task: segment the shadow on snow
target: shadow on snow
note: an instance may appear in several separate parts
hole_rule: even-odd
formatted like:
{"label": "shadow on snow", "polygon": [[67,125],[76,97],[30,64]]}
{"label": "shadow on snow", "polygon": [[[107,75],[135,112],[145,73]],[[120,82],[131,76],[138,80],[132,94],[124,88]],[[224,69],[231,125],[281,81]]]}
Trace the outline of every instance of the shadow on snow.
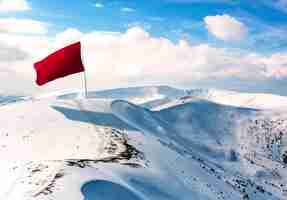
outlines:
{"label": "shadow on snow", "polygon": [[84,122],[88,123],[92,123],[96,125],[107,126],[119,129],[132,130],[138,130],[124,122],[120,119],[111,113],[94,112],[90,111],[84,111],[68,108],[57,106],[52,106],[52,108],[61,113],[65,115],[65,117],[71,120],[76,121]]}

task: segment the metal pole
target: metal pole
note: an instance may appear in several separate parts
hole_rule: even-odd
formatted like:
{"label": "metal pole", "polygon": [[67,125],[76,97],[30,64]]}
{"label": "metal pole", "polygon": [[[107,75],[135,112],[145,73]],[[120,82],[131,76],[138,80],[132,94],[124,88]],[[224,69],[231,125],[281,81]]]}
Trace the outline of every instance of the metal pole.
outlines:
{"label": "metal pole", "polygon": [[82,81],[84,93],[84,97],[87,98],[88,97],[87,82],[86,73],[87,72],[83,71]]}

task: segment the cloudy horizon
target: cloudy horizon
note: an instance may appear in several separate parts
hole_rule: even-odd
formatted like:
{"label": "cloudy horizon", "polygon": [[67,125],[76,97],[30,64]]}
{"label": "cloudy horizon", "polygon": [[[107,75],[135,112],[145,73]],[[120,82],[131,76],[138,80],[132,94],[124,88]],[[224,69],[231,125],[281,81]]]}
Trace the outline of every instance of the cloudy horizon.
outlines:
{"label": "cloudy horizon", "polygon": [[55,2],[51,1],[21,0],[0,0],[0,77],[3,83],[0,89],[0,94],[23,94],[28,95],[66,89],[75,89],[81,87],[81,76],[77,74],[48,84],[40,88],[35,85],[35,73],[33,67],[33,63],[43,58],[52,52],[64,46],[80,40],[89,40],[89,54],[94,55],[94,59],[87,67],[89,89],[99,89],[146,85],[168,85],[185,88],[211,88],[228,89],[249,92],[260,92],[287,95],[287,91],[284,86],[287,82],[287,27],[284,23],[287,19],[287,1],[260,1],[254,6],[244,0],[238,1],[216,0],[201,1],[193,0],[160,0],[149,2],[139,0],[134,2],[126,1],[89,1],[82,3],[63,0]]}

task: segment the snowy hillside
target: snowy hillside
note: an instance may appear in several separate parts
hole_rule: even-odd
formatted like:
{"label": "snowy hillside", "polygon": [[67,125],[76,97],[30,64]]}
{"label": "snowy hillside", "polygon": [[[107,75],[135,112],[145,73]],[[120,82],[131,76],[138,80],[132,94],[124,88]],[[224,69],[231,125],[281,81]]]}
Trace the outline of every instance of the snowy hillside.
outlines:
{"label": "snowy hillside", "polygon": [[[287,106],[287,98],[273,95],[245,94],[225,91],[181,90],[163,86],[150,87],[124,88],[90,93],[88,99],[83,99],[78,92],[58,93],[39,97],[27,98],[23,101],[5,105],[0,107],[1,118],[0,137],[0,199],[11,200],[59,200],[64,199],[75,200],[114,199],[137,200],[150,199],[161,200],[211,200],[218,199],[235,200],[248,199],[252,200],[271,199],[283,200],[287,198],[287,114],[277,108]],[[275,103],[270,102],[271,98]]]}
{"label": "snowy hillside", "polygon": [[208,100],[218,103],[228,105],[244,107],[256,108],[263,109],[281,109],[285,107],[286,109],[287,102],[287,98],[283,96],[276,95],[263,93],[243,93],[232,91],[221,90],[209,89],[196,89],[192,90],[187,90],[187,95],[194,97],[196,97]]}
{"label": "snowy hillside", "polygon": [[[159,99],[163,99],[167,97],[178,98],[182,96],[185,94],[184,90],[174,88],[167,86],[146,86],[144,87],[137,87],[125,88],[113,89],[101,91],[93,91],[89,92],[89,97],[92,98],[116,99],[121,99],[128,100],[135,103],[144,103],[148,101],[158,100]],[[78,96],[79,92],[74,92],[72,93],[65,94],[61,95],[57,95],[59,99],[67,99],[74,98]]]}
{"label": "snowy hillside", "polygon": [[24,100],[26,98],[19,96],[1,96],[0,94],[0,105],[3,105],[16,102]]}

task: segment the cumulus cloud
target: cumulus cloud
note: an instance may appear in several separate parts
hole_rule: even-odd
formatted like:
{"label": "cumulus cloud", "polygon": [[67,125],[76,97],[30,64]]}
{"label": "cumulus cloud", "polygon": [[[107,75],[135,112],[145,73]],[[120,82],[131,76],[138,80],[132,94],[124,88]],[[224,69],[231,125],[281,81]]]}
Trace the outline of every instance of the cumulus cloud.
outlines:
{"label": "cumulus cloud", "polygon": [[97,78],[98,82],[119,81],[128,81],[132,80],[151,81],[155,80],[161,82],[167,81],[167,75],[169,80],[178,81],[182,81],[190,79],[197,79],[206,78],[218,70],[226,67],[230,63],[229,54],[226,50],[212,47],[206,44],[194,46],[190,46],[187,42],[183,40],[176,44],[165,38],[155,38],[151,36],[144,30],[138,27],[134,27],[129,29],[126,33],[113,35],[98,33],[99,32],[86,34],[83,39],[89,42],[84,42],[86,53],[86,65],[90,75],[89,79],[97,80],[91,76],[98,74],[105,79]]}
{"label": "cumulus cloud", "polygon": [[[89,88],[97,89],[101,88],[118,87],[132,85],[155,84],[178,84],[192,81],[211,80],[219,80],[234,77],[241,80],[246,81],[278,79],[287,79],[287,53],[279,53],[268,55],[268,56],[250,52],[240,52],[226,48],[213,47],[207,44],[191,45],[184,40],[175,43],[165,38],[159,38],[153,37],[143,29],[139,27],[133,27],[122,33],[92,32],[88,33],[84,33],[79,30],[70,28],[52,38],[44,36],[14,36],[2,34],[0,38],[0,44],[5,44],[11,52],[24,51],[27,55],[20,57],[9,58],[10,60],[9,64],[0,59],[0,65],[4,72],[4,66],[17,75],[18,84],[30,85],[30,92],[38,92],[37,86],[33,85],[35,77],[33,67],[33,62],[41,59],[56,49],[64,46],[76,41],[81,40],[84,54],[83,60],[86,67]],[[77,74],[72,76],[49,83],[41,88],[40,92],[47,91],[74,88],[79,88],[81,85],[80,75]]]}
{"label": "cumulus cloud", "polygon": [[29,4],[26,0],[0,0],[0,12],[4,12],[19,11],[23,11],[30,10],[31,8]]}
{"label": "cumulus cloud", "polygon": [[7,45],[11,47],[15,47],[25,52],[26,52],[33,57],[37,57],[45,55],[45,54],[53,48],[53,40],[49,38],[45,35],[24,35],[16,34],[0,33],[0,43]]}
{"label": "cumulus cloud", "polygon": [[220,39],[223,40],[229,41],[234,40],[240,40],[244,38],[248,31],[248,29],[244,24],[233,17],[225,14],[226,15],[205,16],[204,20],[206,27],[211,34]]}
{"label": "cumulus cloud", "polygon": [[84,34],[79,30],[75,28],[69,28],[64,31],[60,33],[56,34],[55,39],[55,45],[54,43],[55,48],[59,48],[75,42],[77,42],[82,38]]}
{"label": "cumulus cloud", "polygon": [[[88,78],[98,84],[116,83],[134,81],[151,82],[158,81],[159,83],[176,82],[184,82],[190,80],[196,80],[216,78],[237,77],[246,80],[259,80],[269,78],[278,77],[279,73],[281,78],[286,76],[284,73],[285,62],[276,62],[277,56],[273,55],[269,56],[265,56],[254,53],[241,53],[234,50],[213,47],[207,44],[191,45],[184,40],[174,43],[165,38],[154,38],[147,32],[139,27],[134,27],[127,30],[127,32],[120,34],[110,34],[99,32],[90,33],[82,35],[82,40],[87,42],[83,42],[86,57],[85,62],[88,72]],[[287,54],[281,56],[287,59]]]}
{"label": "cumulus cloud", "polygon": [[268,57],[266,57],[259,59],[259,63],[260,61],[265,67],[265,74],[267,77],[271,77],[279,79],[286,78],[287,76],[287,53],[275,53]]}
{"label": "cumulus cloud", "polygon": [[24,51],[14,46],[10,46],[6,44],[0,43],[0,58],[1,62],[10,62],[22,60],[25,60],[28,56],[27,52]]}
{"label": "cumulus cloud", "polygon": [[0,33],[15,33],[34,34],[44,34],[48,32],[47,26],[49,25],[46,23],[34,20],[28,19],[7,18],[0,18]]}
{"label": "cumulus cloud", "polygon": [[[0,87],[0,94],[17,94],[21,95],[27,94],[31,94],[34,89],[33,83],[30,81],[34,79],[34,73],[32,67],[33,59],[31,55],[36,52],[41,51],[41,46],[39,42],[37,45],[36,41],[40,42],[39,40],[35,40],[35,38],[29,40],[29,38],[23,37],[15,36],[16,38],[13,36],[5,34],[0,34],[0,76],[2,84],[2,87]],[[43,45],[46,47],[48,45]]]}

